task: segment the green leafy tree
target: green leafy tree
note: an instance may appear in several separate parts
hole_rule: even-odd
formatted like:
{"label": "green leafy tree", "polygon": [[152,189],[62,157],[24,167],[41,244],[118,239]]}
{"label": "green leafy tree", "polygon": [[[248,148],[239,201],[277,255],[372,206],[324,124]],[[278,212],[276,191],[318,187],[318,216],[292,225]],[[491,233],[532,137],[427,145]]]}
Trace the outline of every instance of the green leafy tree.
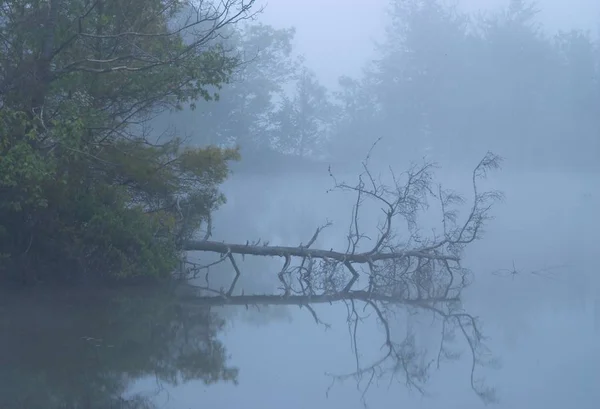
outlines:
{"label": "green leafy tree", "polygon": [[[112,277],[157,276],[168,274],[177,264],[181,241],[194,234],[224,199],[217,189],[228,173],[227,162],[238,157],[237,150],[211,147],[200,149],[185,148],[183,139],[175,137],[157,144],[146,131],[148,121],[158,113],[200,100],[215,99],[218,88],[227,81],[238,64],[238,59],[226,55],[216,39],[225,28],[251,15],[252,1],[227,0],[214,5],[203,1],[199,7],[181,0],[102,0],[91,2],[80,0],[27,1],[13,0],[0,4],[0,35],[3,39],[0,66],[0,246],[5,272],[26,280]],[[179,26],[172,22],[185,10],[191,11]]]}

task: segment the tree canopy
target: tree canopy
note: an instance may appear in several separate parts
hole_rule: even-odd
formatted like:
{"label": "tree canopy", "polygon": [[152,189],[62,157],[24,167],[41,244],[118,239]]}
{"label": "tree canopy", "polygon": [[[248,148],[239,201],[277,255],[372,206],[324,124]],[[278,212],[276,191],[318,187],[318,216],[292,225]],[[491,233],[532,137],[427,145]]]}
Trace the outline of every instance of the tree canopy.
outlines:
{"label": "tree canopy", "polygon": [[147,124],[157,113],[202,99],[209,101],[217,97],[215,90],[228,81],[239,60],[225,54],[221,45],[214,40],[225,27],[251,16],[253,1],[229,0],[215,4],[168,0],[145,1],[137,0],[64,0],[36,1],[14,0],[0,4],[0,35],[2,39],[0,65],[0,244],[4,270],[28,281],[50,278],[78,278],[153,276],[168,274],[176,266],[180,241],[192,236],[224,199],[217,189],[228,173],[227,162],[238,158],[237,150],[206,147],[199,149],[187,147],[179,135],[152,135]]}

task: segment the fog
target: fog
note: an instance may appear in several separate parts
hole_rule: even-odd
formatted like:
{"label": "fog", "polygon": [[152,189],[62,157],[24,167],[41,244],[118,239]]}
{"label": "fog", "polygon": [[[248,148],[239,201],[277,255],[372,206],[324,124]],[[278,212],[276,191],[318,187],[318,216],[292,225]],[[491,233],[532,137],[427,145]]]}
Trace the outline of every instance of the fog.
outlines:
{"label": "fog", "polygon": [[[213,214],[211,241],[245,244],[259,239],[273,246],[297,246],[308,243],[318,227],[330,222],[311,247],[345,252],[357,193],[330,190],[342,181],[354,186],[365,169],[390,184],[413,164],[437,163],[431,186],[434,194],[438,183],[464,196],[465,201],[458,205],[458,225],[468,219],[474,197],[472,171],[489,150],[503,157],[502,168],[488,172],[476,191],[497,190],[504,195],[491,209],[480,238],[464,246],[461,263],[471,277],[460,294],[463,310],[479,318],[486,348],[473,375],[495,391],[498,400],[489,407],[519,409],[598,408],[600,396],[600,278],[595,257],[600,239],[600,65],[597,27],[600,22],[600,2],[588,0],[538,2],[540,10],[530,21],[526,7],[512,19],[490,18],[478,38],[459,17],[443,8],[411,8],[405,4],[450,4],[442,1],[269,0],[255,21],[280,30],[296,27],[294,36],[278,31],[235,37],[268,53],[235,81],[222,87],[220,101],[200,102],[195,110],[166,112],[152,120],[155,133],[170,131],[187,136],[191,145],[240,145],[241,159],[221,188],[228,201]],[[169,384],[145,373],[122,375],[130,381],[121,396],[142,396],[164,409],[213,408],[397,408],[481,408],[486,405],[472,388],[469,340],[456,331],[454,345],[460,357],[437,364],[442,324],[430,310],[397,305],[387,318],[392,338],[399,343],[413,332],[416,350],[424,352],[423,365],[432,364],[422,391],[407,382],[402,369],[393,377],[374,370],[374,382],[369,383],[371,372],[334,383],[331,375],[352,374],[358,367],[380,359],[387,335],[375,311],[366,312],[358,324],[355,352],[347,301],[316,304],[310,308],[291,305],[230,305],[209,307],[225,324],[213,335],[222,345],[227,365],[239,368],[237,383],[193,379]],[[278,276],[284,257],[249,256],[235,258],[241,272],[235,294],[283,295]],[[444,217],[439,202],[430,196],[429,207],[418,211],[419,236],[434,237],[443,231]],[[367,249],[380,233],[377,223],[385,219],[381,202],[365,202],[360,218]],[[456,13],[494,12],[526,2],[502,0],[460,0]],[[212,269],[210,287],[222,295],[234,276],[232,264],[218,264]],[[220,256],[201,251],[189,251],[186,260],[203,265]],[[416,249],[411,230],[401,223],[397,226],[398,241]],[[391,26],[387,5],[396,3],[413,14],[398,14]],[[279,58],[304,69],[287,81],[286,63],[276,64]],[[575,33],[553,40],[560,30],[589,30],[589,37]],[[204,271],[193,283],[205,286]],[[12,330],[8,320],[2,330]]]}

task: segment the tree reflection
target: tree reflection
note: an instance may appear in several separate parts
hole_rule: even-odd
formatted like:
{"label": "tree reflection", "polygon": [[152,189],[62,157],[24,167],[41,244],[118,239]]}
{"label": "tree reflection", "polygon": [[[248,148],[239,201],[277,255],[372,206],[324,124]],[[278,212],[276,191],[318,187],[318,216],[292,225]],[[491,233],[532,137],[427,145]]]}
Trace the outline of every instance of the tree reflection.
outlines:
{"label": "tree reflection", "polygon": [[98,408],[142,408],[152,407],[150,400],[138,395],[127,396],[132,382],[145,377],[154,377],[158,383],[176,384],[192,380],[200,380],[207,384],[223,381],[236,382],[238,370],[227,365],[225,348],[215,337],[224,324],[208,307],[181,306],[177,301],[179,294],[172,290],[145,287],[123,290],[70,291],[66,289],[42,290],[22,294],[13,292],[2,296],[0,328],[0,407],[9,409]]}

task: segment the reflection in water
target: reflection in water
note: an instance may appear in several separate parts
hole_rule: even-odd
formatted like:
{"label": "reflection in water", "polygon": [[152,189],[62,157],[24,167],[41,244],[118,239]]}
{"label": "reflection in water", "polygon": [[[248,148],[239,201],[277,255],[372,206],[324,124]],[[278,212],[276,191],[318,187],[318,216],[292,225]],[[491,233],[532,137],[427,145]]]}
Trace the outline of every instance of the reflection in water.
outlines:
{"label": "reflection in water", "polygon": [[236,381],[237,369],[227,365],[225,347],[215,338],[224,323],[205,307],[181,307],[173,290],[138,289],[97,291],[39,290],[34,292],[2,294],[0,304],[0,409],[66,409],[147,408],[152,407],[150,398],[128,394],[129,387],[136,379],[151,376],[159,383],[175,385],[190,380],[200,380],[207,384],[223,381]]}

